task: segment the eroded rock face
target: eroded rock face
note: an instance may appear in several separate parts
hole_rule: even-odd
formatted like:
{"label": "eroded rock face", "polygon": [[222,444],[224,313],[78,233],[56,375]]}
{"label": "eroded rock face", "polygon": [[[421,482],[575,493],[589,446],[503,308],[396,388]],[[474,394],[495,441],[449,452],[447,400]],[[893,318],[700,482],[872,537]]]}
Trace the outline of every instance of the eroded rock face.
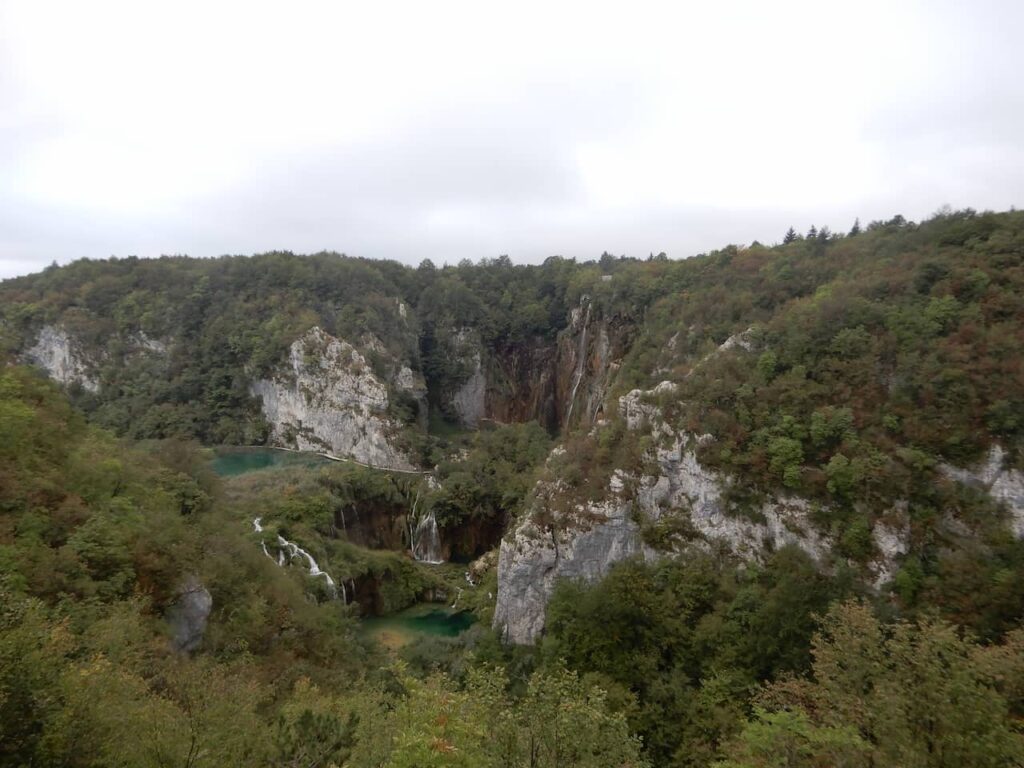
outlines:
{"label": "eroded rock face", "polygon": [[[799,547],[819,563],[829,564],[833,542],[812,525],[813,503],[799,497],[780,495],[769,498],[750,514],[741,517],[727,512],[725,500],[728,479],[701,465],[696,451],[707,436],[675,432],[662,418],[657,399],[675,392],[675,385],[665,382],[649,391],[635,390],[619,399],[619,413],[630,430],[649,429],[657,446],[650,454],[658,473],[633,476],[621,470],[612,472],[604,500],[575,507],[570,513],[554,514],[544,499],[557,497],[558,488],[539,489],[537,505],[502,542],[499,563],[499,588],[494,623],[509,643],[532,644],[543,632],[545,608],[559,578],[597,580],[604,576],[615,562],[638,554],[646,558],[680,554],[693,547],[729,552],[752,561],[789,544]],[[1013,533],[1024,538],[1024,473],[1007,467],[1005,451],[997,445],[977,468],[939,467],[947,477],[983,489],[1007,508]],[[893,579],[910,548],[911,532],[905,502],[897,504],[873,523],[874,558],[865,566],[870,583],[879,588]],[[644,542],[644,527],[681,521],[684,541],[654,550]]]}
{"label": "eroded rock face", "polygon": [[[661,419],[659,408],[649,401],[674,390],[673,384],[665,382],[649,392],[635,390],[619,400],[619,411],[632,431],[649,427],[660,446],[652,451],[657,473],[633,476],[619,469],[612,474],[604,500],[576,507],[568,516],[563,514],[553,527],[537,522],[552,515],[549,509],[533,509],[502,542],[499,559],[499,588],[494,623],[508,643],[530,644],[543,632],[546,605],[560,577],[594,582],[604,576],[616,562],[637,555],[649,560],[672,552],[657,551],[644,541],[643,528],[675,519],[685,524],[687,540],[680,551],[690,547],[730,551],[742,557],[755,560],[786,545],[796,545],[820,562],[828,557],[832,543],[811,525],[812,505],[806,500],[786,495],[769,499],[748,518],[728,514],[724,500],[727,480],[699,464],[697,449],[705,437],[675,432]],[[537,492],[538,506],[553,493]]]}
{"label": "eroded rock face", "polygon": [[875,522],[871,532],[877,555],[874,565],[875,577],[873,585],[877,590],[896,576],[900,559],[908,553],[910,548],[910,526],[906,511],[906,503],[900,505],[889,514],[891,521],[880,520]]}
{"label": "eroded rock face", "polygon": [[349,343],[331,336],[319,328],[314,328],[291,345],[286,363],[273,378],[255,381],[251,386],[251,393],[262,400],[264,416],[272,429],[271,439],[274,444],[303,450],[323,451],[375,467],[412,470],[412,463],[391,443],[399,428],[387,415],[388,393],[385,383],[375,376],[364,356]]}
{"label": "eroded rock face", "polygon": [[191,575],[185,580],[180,589],[176,602],[168,611],[166,616],[171,632],[171,646],[179,652],[192,652],[198,650],[202,642],[213,603],[212,596],[195,575]]}
{"label": "eroded rock face", "polygon": [[41,330],[36,344],[27,351],[26,355],[29,360],[46,370],[50,377],[65,386],[77,383],[89,392],[99,392],[99,381],[90,374],[90,365],[78,349],[74,341],[63,328],[55,326],[44,326]]}
{"label": "eroded rock face", "polygon": [[1024,472],[1006,467],[1006,452],[1000,445],[993,445],[985,459],[977,467],[964,469],[945,464],[939,466],[940,471],[950,479],[988,492],[994,500],[1005,505],[1010,517],[1009,523],[1016,537],[1024,539]]}
{"label": "eroded rock face", "polygon": [[476,428],[486,414],[486,398],[487,382],[482,365],[482,347],[478,335],[469,329],[463,329],[456,332],[453,338],[456,354],[471,370],[471,374],[452,395],[451,406],[461,424],[469,428]]}
{"label": "eroded rock face", "polygon": [[630,505],[617,500],[588,506],[586,513],[592,519],[586,527],[572,530],[555,530],[539,527],[529,518],[501,543],[498,566],[498,592],[494,623],[505,641],[516,644],[529,644],[539,638],[544,628],[546,606],[559,579],[566,578],[592,582],[604,577],[615,563],[636,555],[652,559],[657,553],[642,544],[639,526],[629,515]]}
{"label": "eroded rock face", "polygon": [[478,331],[468,328],[454,329],[447,340],[448,354],[465,366],[468,375],[458,388],[443,395],[445,402],[460,423],[469,428],[476,428],[481,421],[514,422],[537,421],[551,431],[593,423],[599,416],[609,388],[626,348],[626,331],[591,309],[590,301],[585,297],[580,306],[571,309],[568,324],[554,340],[540,337],[524,340],[498,348],[484,347]]}

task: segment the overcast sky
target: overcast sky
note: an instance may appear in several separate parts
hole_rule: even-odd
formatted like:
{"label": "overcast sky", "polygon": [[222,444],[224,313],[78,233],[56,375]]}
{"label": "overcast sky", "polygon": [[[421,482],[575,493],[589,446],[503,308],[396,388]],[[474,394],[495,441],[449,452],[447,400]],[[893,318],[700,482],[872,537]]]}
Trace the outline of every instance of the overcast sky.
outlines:
{"label": "overcast sky", "polygon": [[300,2],[0,2],[0,278],[87,256],[250,253],[276,249],[311,252],[325,249],[413,263],[510,255],[516,262],[536,262],[554,254],[592,259],[604,251],[639,256],[661,251],[678,258],[730,243],[779,240],[789,224],[846,230],[856,218],[925,217],[943,204],[1000,209],[1022,204],[1024,185],[1024,2],[1001,2],[622,2]]}

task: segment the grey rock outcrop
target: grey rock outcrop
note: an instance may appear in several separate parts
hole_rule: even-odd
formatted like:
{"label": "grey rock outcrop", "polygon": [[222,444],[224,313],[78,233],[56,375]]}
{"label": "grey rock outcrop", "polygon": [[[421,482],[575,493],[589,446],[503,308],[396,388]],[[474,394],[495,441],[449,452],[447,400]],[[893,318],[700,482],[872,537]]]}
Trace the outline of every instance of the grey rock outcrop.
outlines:
{"label": "grey rock outcrop", "polygon": [[468,329],[461,329],[454,334],[453,341],[456,357],[469,367],[471,372],[469,376],[451,396],[451,406],[461,424],[469,428],[476,428],[486,414],[486,400],[487,380],[483,369],[481,343],[476,333]]}
{"label": "grey rock outcrop", "polygon": [[906,504],[902,503],[888,516],[894,520],[889,522],[882,520],[876,521],[872,529],[872,537],[877,556],[873,565],[875,573],[873,585],[877,590],[895,577],[900,559],[908,553],[910,548],[910,526],[906,511]]}
{"label": "grey rock outcrop", "polygon": [[610,500],[599,504],[591,505],[585,510],[592,519],[586,527],[574,530],[542,528],[528,518],[513,533],[501,542],[498,566],[498,591],[494,622],[506,642],[517,644],[533,643],[541,634],[544,627],[546,606],[559,579],[595,581],[605,576],[614,564],[632,556],[655,557],[654,551],[643,545],[638,524],[630,516],[630,505],[619,500]]}
{"label": "grey rock outcrop", "polygon": [[620,399],[619,410],[630,430],[650,428],[661,446],[652,450],[658,473],[633,477],[617,469],[610,479],[605,500],[576,506],[553,525],[543,525],[537,521],[552,517],[546,500],[560,493],[557,487],[538,490],[536,506],[502,542],[499,559],[499,587],[494,623],[508,643],[532,644],[543,631],[546,606],[559,578],[594,581],[604,576],[616,562],[635,556],[651,559],[665,555],[644,542],[643,526],[674,518],[684,522],[688,532],[686,547],[725,549],[747,559],[759,559],[765,552],[794,544],[819,561],[827,558],[831,542],[814,529],[810,522],[811,504],[802,498],[782,496],[767,500],[752,518],[729,515],[724,500],[726,479],[700,465],[696,452],[704,437],[675,432],[661,419],[658,407],[647,400],[673,391],[674,386],[666,381],[648,393],[637,389]]}
{"label": "grey rock outcrop", "polygon": [[254,381],[250,391],[262,401],[264,417],[272,427],[272,443],[301,450],[322,451],[375,467],[408,470],[413,468],[411,462],[391,442],[401,427],[387,416],[388,388],[373,372],[364,356],[350,344],[315,327],[291,345],[286,363],[274,377]]}
{"label": "grey rock outcrop", "polygon": [[1009,514],[1009,524],[1016,538],[1024,538],[1024,472],[1006,467],[1006,453],[1002,446],[993,445],[985,459],[975,468],[960,468],[947,464],[940,465],[939,469],[944,475],[953,480],[985,491],[997,502],[1004,505]]}
{"label": "grey rock outcrop", "polygon": [[47,371],[51,378],[65,386],[77,383],[89,392],[98,392],[100,387],[98,380],[90,372],[90,365],[75,342],[63,328],[55,326],[44,326],[40,331],[36,344],[25,352],[29,360]]}
{"label": "grey rock outcrop", "polygon": [[166,617],[171,633],[171,646],[179,652],[192,652],[198,649],[201,645],[213,603],[212,596],[195,575],[186,578],[179,591],[177,599],[168,611]]}

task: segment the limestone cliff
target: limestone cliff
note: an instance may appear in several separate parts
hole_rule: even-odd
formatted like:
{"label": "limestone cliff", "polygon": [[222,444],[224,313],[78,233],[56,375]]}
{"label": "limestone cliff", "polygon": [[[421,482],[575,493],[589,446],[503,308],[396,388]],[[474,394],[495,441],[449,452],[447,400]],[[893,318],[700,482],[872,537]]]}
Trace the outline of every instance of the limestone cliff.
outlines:
{"label": "limestone cliff", "polygon": [[478,333],[467,328],[457,330],[452,338],[452,353],[469,371],[469,375],[451,395],[451,408],[462,425],[471,428],[476,428],[487,413],[486,404],[486,396],[487,380],[482,367],[483,348]]}
{"label": "limestone cliff", "polygon": [[41,328],[36,344],[26,351],[25,355],[29,360],[47,371],[51,378],[65,386],[77,384],[89,392],[98,392],[100,387],[98,379],[93,371],[94,366],[86,357],[64,328],[50,325]]}
{"label": "limestone cliff", "polygon": [[673,431],[660,419],[658,409],[644,400],[646,394],[663,394],[673,387],[667,381],[650,393],[635,390],[619,400],[620,412],[630,430],[652,429],[659,440],[652,454],[654,473],[631,474],[618,470],[611,475],[604,500],[573,505],[568,512],[553,513],[549,501],[560,494],[559,487],[538,490],[534,508],[500,544],[498,599],[493,623],[507,641],[519,644],[535,642],[543,629],[545,608],[559,578],[591,580],[602,578],[615,563],[637,554],[648,560],[665,554],[664,542],[657,549],[647,542],[653,532],[672,531],[668,551],[682,551],[691,546],[726,549],[740,556],[757,559],[766,551],[794,543],[820,561],[828,556],[830,542],[814,530],[809,521],[810,504],[794,496],[767,499],[754,516],[740,517],[728,514],[723,498],[728,481],[703,467],[695,454],[702,437]]}
{"label": "limestone cliff", "polygon": [[1009,468],[1006,462],[1007,456],[1002,446],[993,445],[985,459],[976,467],[964,469],[945,464],[940,466],[940,471],[951,479],[985,491],[998,503],[1004,505],[1010,516],[1010,524],[1015,535],[1019,538],[1024,538],[1024,472]]}
{"label": "limestone cliff", "polygon": [[537,421],[553,432],[576,426],[589,426],[600,413],[622,356],[628,345],[627,325],[604,317],[585,296],[578,307],[571,309],[566,326],[553,339],[539,337],[492,347],[484,345],[477,331],[465,327],[451,332],[447,345],[448,353],[467,372],[457,388],[443,395],[444,404],[462,425],[475,429],[484,419],[503,423]]}
{"label": "limestone cliff", "polygon": [[587,526],[572,529],[543,526],[530,515],[501,543],[498,566],[498,592],[493,624],[507,643],[524,644],[533,643],[543,632],[546,606],[559,578],[578,579],[590,582],[603,578],[614,563],[635,555],[651,558],[657,554],[642,542],[639,525],[630,515],[631,505],[622,499],[610,499],[579,510],[591,518]]}
{"label": "limestone cliff", "polygon": [[[672,395],[676,386],[667,381],[650,391],[635,390],[619,399],[619,414],[630,432],[650,435],[654,441],[647,462],[653,471],[634,473],[613,471],[602,500],[571,504],[567,512],[559,480],[549,480],[536,492],[534,506],[502,541],[499,560],[499,583],[494,625],[509,643],[533,643],[543,631],[545,608],[559,578],[593,581],[602,578],[617,561],[636,555],[646,558],[683,555],[692,547],[728,552],[745,559],[756,560],[785,545],[797,545],[826,568],[834,558],[831,540],[812,525],[814,506],[805,499],[780,494],[766,499],[753,511],[741,516],[729,511],[725,498],[730,480],[700,465],[697,448],[709,437],[674,431],[663,419],[656,400]],[[947,477],[983,489],[1006,508],[1014,535],[1024,538],[1024,473],[1007,467],[1004,449],[995,445],[982,465],[968,470],[944,465],[940,469]],[[905,504],[900,503],[873,522],[874,557],[863,566],[865,579],[878,589],[893,578],[910,546],[910,528]],[[971,535],[953,520],[949,530]]]}
{"label": "limestone cliff", "polygon": [[[616,562],[638,554],[646,559],[682,554],[694,547],[733,554],[752,561],[786,545],[796,545],[824,566],[830,559],[832,542],[812,525],[813,504],[796,496],[778,495],[764,499],[757,509],[743,516],[729,510],[725,498],[730,480],[700,465],[696,450],[709,437],[676,431],[666,424],[655,401],[675,392],[675,385],[666,381],[651,391],[634,390],[618,400],[618,411],[628,430],[637,436],[647,433],[654,439],[646,464],[651,470],[632,474],[618,469],[611,474],[603,500],[574,504],[568,512],[554,513],[550,501],[561,493],[556,480],[553,488],[538,489],[534,508],[500,544],[498,597],[493,623],[509,643],[533,643],[543,630],[545,609],[558,578],[593,580],[603,577]],[[885,522],[877,523],[873,532],[877,553],[866,574],[877,586],[893,577],[899,558],[907,552],[909,535],[896,509]],[[594,430],[608,428],[599,423]]]}
{"label": "limestone cliff", "polygon": [[365,357],[352,345],[315,327],[291,344],[287,360],[273,376],[255,381],[251,386],[251,393],[261,400],[263,413],[272,430],[271,439],[274,444],[304,450],[323,451],[376,467],[412,470],[412,462],[394,444],[400,428],[387,414],[389,398],[387,385],[373,373]]}

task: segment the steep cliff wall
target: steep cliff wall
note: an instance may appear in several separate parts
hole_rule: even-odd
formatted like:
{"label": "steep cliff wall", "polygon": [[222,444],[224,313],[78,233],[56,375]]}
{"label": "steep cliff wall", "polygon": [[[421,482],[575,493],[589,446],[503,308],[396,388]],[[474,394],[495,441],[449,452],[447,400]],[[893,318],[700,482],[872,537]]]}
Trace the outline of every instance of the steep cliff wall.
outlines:
{"label": "steep cliff wall", "polygon": [[[675,386],[666,381],[650,392],[635,390],[619,399],[619,414],[636,440],[649,433],[655,441],[648,457],[653,473],[612,472],[603,500],[573,504],[568,511],[556,512],[552,501],[561,494],[557,479],[550,488],[537,489],[535,505],[502,542],[500,549],[498,599],[493,623],[509,643],[533,643],[543,631],[545,608],[559,578],[593,581],[603,577],[616,562],[637,555],[647,558],[684,555],[691,547],[728,552],[753,561],[788,544],[799,547],[825,566],[829,560],[833,542],[812,525],[813,504],[802,498],[780,494],[766,499],[750,514],[739,516],[729,511],[725,498],[729,480],[702,466],[696,452],[705,437],[672,430],[662,419],[659,408],[650,401],[673,393]],[[873,531],[876,553],[864,576],[878,585],[892,577],[899,558],[908,551],[908,530],[900,524],[899,510],[894,510],[886,522],[878,522]],[[608,427],[599,423],[594,432]]]}
{"label": "steep cliff wall", "polygon": [[349,343],[331,336],[319,328],[314,328],[290,346],[288,358],[275,376],[252,382],[251,393],[262,401],[263,413],[272,430],[273,444],[305,450],[325,451],[376,467],[395,469],[412,469],[412,463],[393,443],[401,427],[386,416],[389,401],[387,386],[373,373],[364,356]]}
{"label": "steep cliff wall", "polygon": [[951,479],[987,492],[997,503],[1003,504],[1010,516],[1010,523],[1015,535],[1019,538],[1024,538],[1024,472],[1007,467],[1007,454],[1000,445],[993,445],[987,456],[978,466],[971,468],[959,468],[946,464],[940,465],[940,471]]}
{"label": "steep cliff wall", "polygon": [[[814,506],[802,497],[779,495],[764,500],[753,513],[740,516],[729,512],[725,498],[730,480],[702,466],[696,452],[705,437],[675,431],[662,420],[660,410],[652,401],[673,393],[675,386],[666,381],[650,392],[635,390],[619,399],[619,414],[629,430],[638,436],[649,432],[655,442],[649,456],[657,470],[649,474],[611,473],[603,500],[577,503],[566,512],[553,511],[565,506],[551,503],[561,494],[558,481],[547,481],[549,487],[537,489],[535,505],[500,544],[498,598],[493,623],[509,643],[533,643],[543,631],[546,605],[559,578],[593,581],[602,578],[617,561],[637,555],[647,558],[684,555],[692,547],[728,552],[753,561],[785,545],[797,545],[825,567],[835,558],[832,540],[813,526]],[[1004,450],[996,445],[980,466],[966,470],[945,465],[940,470],[952,479],[980,488],[1006,508],[1009,526],[1017,537],[1024,537],[1024,473],[1006,466]],[[862,567],[865,580],[878,588],[893,578],[910,546],[910,528],[905,505],[900,503],[874,521],[871,534],[875,554]],[[949,529],[966,533],[952,520]]]}
{"label": "steep cliff wall", "polygon": [[41,329],[36,344],[25,352],[26,358],[47,371],[51,378],[65,386],[76,384],[91,392],[98,392],[100,387],[99,381],[93,371],[94,363],[87,359],[76,343],[63,328],[54,326],[45,326]]}
{"label": "steep cliff wall", "polygon": [[537,420],[552,432],[576,426],[589,426],[600,413],[629,338],[627,325],[607,320],[585,297],[580,305],[571,311],[568,324],[554,339],[534,338],[493,348],[483,344],[478,333],[471,329],[459,329],[450,334],[449,351],[468,373],[457,388],[445,395],[447,407],[465,427],[476,428],[483,419],[506,423]]}

